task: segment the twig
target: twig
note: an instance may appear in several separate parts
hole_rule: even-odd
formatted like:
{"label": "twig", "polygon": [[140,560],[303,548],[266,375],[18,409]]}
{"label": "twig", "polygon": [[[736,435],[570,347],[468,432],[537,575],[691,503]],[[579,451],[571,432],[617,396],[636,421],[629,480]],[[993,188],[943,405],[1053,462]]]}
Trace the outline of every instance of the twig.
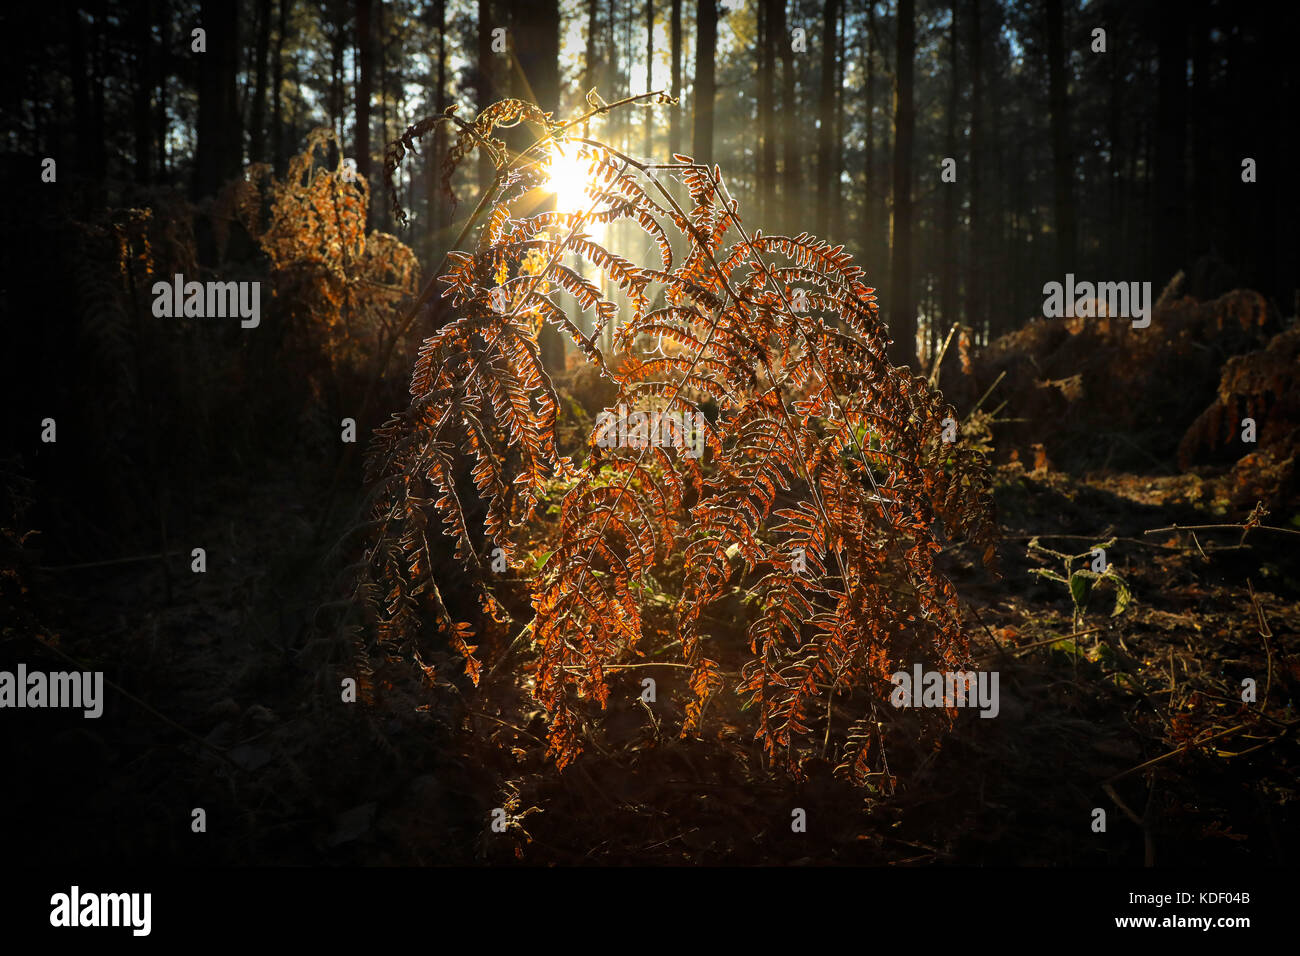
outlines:
{"label": "twig", "polygon": [[[1215,524],[1188,526],[1180,526],[1176,524],[1167,527],[1145,530],[1143,534],[1149,534],[1174,531],[1219,530],[1252,530],[1242,524]],[[1262,525],[1254,525],[1253,530],[1264,530],[1287,534],[1300,535],[1300,530],[1291,529]]]}
{"label": "twig", "polygon": [[969,414],[973,414],[977,410],[1006,375],[1005,370],[1000,373],[998,377],[975,404],[972,408]]}
{"label": "twig", "polygon": [[1024,653],[1035,648],[1065,640],[1069,640],[1097,632],[1106,630],[1105,627],[1099,626],[1067,635],[1061,636],[1057,636],[1034,642],[1030,644],[1017,647],[1012,655],[1014,657],[1019,657]]}
{"label": "twig", "polygon": [[[1112,783],[1138,772],[1156,765],[1186,752],[1188,748],[1182,746],[1111,777],[1106,783]],[[1246,729],[1250,725],[1240,724],[1204,739],[1193,742],[1198,746],[1214,741]],[[1283,724],[1288,730],[1298,724],[1300,719]]]}
{"label": "twig", "polygon": [[1270,691],[1273,671],[1273,657],[1269,639],[1272,635],[1257,597],[1253,589],[1253,583],[1248,579],[1248,587],[1252,604],[1258,618],[1258,630],[1265,647],[1267,659],[1267,672],[1265,692],[1260,702],[1261,711],[1266,707]]}
{"label": "twig", "polygon": [[99,561],[59,566],[37,566],[34,570],[41,572],[59,572],[95,568],[112,566],[131,563],[138,563],[183,555],[184,552],[179,551],[169,552],[164,552]]}
{"label": "twig", "polygon": [[1140,827],[1144,826],[1142,819],[1137,816],[1124,802],[1118,795],[1113,788],[1110,782],[1102,783],[1102,789],[1107,795],[1131,821]]}
{"label": "twig", "polygon": [[977,621],[988,635],[1000,654],[1006,657],[1007,653],[1005,646],[997,638],[985,622],[971,603],[963,599],[963,602],[976,618]]}
{"label": "twig", "polygon": [[954,323],[951,328],[942,346],[934,360],[934,364],[931,372],[930,381],[931,385],[937,385],[942,364],[952,338],[959,326],[959,323]]}
{"label": "twig", "polygon": [[541,745],[545,745],[547,742],[539,738],[524,729],[500,719],[490,714],[470,708],[469,713],[475,716],[486,718],[531,739]]}
{"label": "twig", "polygon": [[[1003,536],[1004,541],[1028,540],[1045,538],[1056,540],[1074,540],[1096,542],[1099,536],[1075,535],[1048,533],[1038,533],[1034,534],[1014,535]],[[1162,545],[1138,539],[1123,537],[1115,537],[1113,540],[1155,549],[1178,551],[1185,550],[1176,546]]]}

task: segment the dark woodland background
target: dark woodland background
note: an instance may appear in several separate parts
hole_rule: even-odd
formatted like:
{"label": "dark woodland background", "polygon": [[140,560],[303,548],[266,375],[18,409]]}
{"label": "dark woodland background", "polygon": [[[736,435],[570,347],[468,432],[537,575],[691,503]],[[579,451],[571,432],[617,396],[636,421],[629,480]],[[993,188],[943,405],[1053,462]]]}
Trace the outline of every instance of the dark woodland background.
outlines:
{"label": "dark woodland background", "polygon": [[[0,11],[0,664],[82,661],[140,700],[111,695],[99,722],[67,715],[5,713],[0,735],[32,774],[3,818],[36,822],[6,836],[16,860],[60,849],[75,858],[198,862],[1276,862],[1297,846],[1292,692],[1300,594],[1293,536],[1240,531],[1257,504],[1271,526],[1296,529],[1299,13],[1289,4],[1189,1],[529,0],[14,3]],[[1171,686],[1158,715],[1117,706],[1082,645],[1044,646],[1019,673],[1025,709],[991,743],[959,734],[942,759],[984,769],[950,791],[901,801],[818,838],[747,838],[769,795],[779,831],[786,803],[704,751],[679,774],[715,780],[707,796],[726,811],[655,791],[627,752],[556,783],[539,770],[521,777],[481,757],[467,725],[399,705],[341,717],[336,702],[340,652],[321,610],[347,595],[348,525],[361,512],[358,446],[340,445],[338,421],[356,418],[359,443],[407,400],[409,370],[429,319],[405,330],[398,321],[436,270],[492,173],[480,161],[440,188],[444,134],[428,137],[395,180],[410,215],[398,226],[384,184],[385,149],[408,125],[455,104],[465,119],[504,95],[528,98],[566,118],[604,100],[664,89],[680,104],[627,107],[592,128],[612,146],[665,162],[674,152],[719,164],[751,229],[807,232],[846,246],[875,287],[894,340],[893,360],[933,376],[962,415],[984,428],[1005,536],[1006,581],[978,581],[953,565],[984,619],[971,627],[1005,644],[1045,642],[1071,615],[1070,600],[1028,575],[1032,534],[1143,540],[1142,530],[1197,523],[1230,527],[1220,546],[1185,537],[1146,538],[1165,550],[1115,551],[1136,584],[1138,615],[1124,635],[1146,687]],[[1255,757],[1179,760],[1160,785],[1123,794],[1138,810],[1131,821],[1097,791],[1098,781],[1228,725],[1241,674],[1271,675],[1276,736]],[[1042,319],[1043,283],[1077,280],[1150,281],[1161,302],[1147,333]],[[153,319],[151,276],[263,282],[261,326]],[[636,779],[645,813],[577,846],[563,836],[614,784]],[[480,824],[506,794],[543,809],[529,843],[502,850]],[[353,220],[331,227],[341,194],[313,191],[302,174],[354,158],[361,185],[343,185]],[[577,372],[564,380],[577,407],[599,410],[601,386]],[[1080,821],[1094,805],[1112,809],[1115,838],[1103,844]],[[1260,447],[1233,445],[1236,419],[1260,418]],[[862,803],[831,787],[799,797],[815,807]],[[191,806],[205,806],[218,837],[196,842]],[[1070,672],[1074,696],[1058,713],[1056,692],[1039,689]],[[192,575],[191,547],[207,548],[208,572]],[[41,443],[41,422],[57,420],[58,443]],[[72,818],[81,823],[51,835],[41,821]],[[939,180],[944,157],[957,159],[955,184]],[[509,50],[492,52],[492,29],[504,27]],[[1257,182],[1242,182],[1242,159],[1257,161]],[[205,29],[206,52],[191,52],[191,30]],[[42,160],[58,163],[55,183],[41,182]],[[1095,28],[1105,29],[1105,52],[1093,52]]]}

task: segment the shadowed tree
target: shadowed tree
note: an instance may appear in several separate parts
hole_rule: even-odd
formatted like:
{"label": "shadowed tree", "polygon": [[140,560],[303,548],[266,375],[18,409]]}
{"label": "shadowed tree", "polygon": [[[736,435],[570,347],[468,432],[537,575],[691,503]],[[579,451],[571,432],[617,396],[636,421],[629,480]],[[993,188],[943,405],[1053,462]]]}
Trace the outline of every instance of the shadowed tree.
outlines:
{"label": "shadowed tree", "polygon": [[983,148],[984,126],[983,99],[984,88],[983,65],[983,36],[981,24],[981,0],[972,0],[969,28],[969,40],[971,60],[971,82],[969,188],[970,192],[966,294],[965,313],[967,326],[976,327],[984,318],[983,296],[984,280],[984,248],[981,181],[983,176],[984,152]]}
{"label": "shadowed tree", "polygon": [[915,43],[915,0],[898,0],[895,75],[895,137],[893,167],[893,211],[891,219],[891,250],[889,331],[893,340],[890,352],[891,360],[898,364],[916,365],[916,318],[911,278],[912,264],[912,213],[911,174],[915,118],[913,100],[913,86]]}
{"label": "shadowed tree", "polygon": [[759,216],[764,228],[773,228],[776,223],[775,195],[776,173],[776,140],[774,75],[776,34],[773,29],[773,6],[781,0],[759,0],[758,10],[757,91],[757,105],[760,142],[757,169],[758,182]]}
{"label": "shadowed tree", "polygon": [[358,75],[355,93],[356,124],[355,141],[357,175],[366,182],[370,182],[371,165],[370,148],[370,102],[372,93],[374,68],[371,29],[371,0],[356,0],[356,20],[358,56]]}
{"label": "shadowed tree", "polygon": [[816,217],[813,231],[821,237],[829,238],[832,200],[832,180],[839,180],[839,169],[834,166],[835,148],[834,126],[835,122],[838,53],[837,30],[840,0],[823,0],[822,57],[818,103],[817,168],[817,194]]}
{"label": "shadowed tree", "polygon": [[140,183],[147,183],[152,179],[153,153],[153,125],[150,110],[150,96],[155,85],[154,74],[155,57],[152,47],[152,27],[156,13],[154,0],[147,0],[137,7],[131,19],[131,26],[135,50],[133,77],[133,124],[135,155],[135,180]]}
{"label": "shadowed tree", "polygon": [[200,5],[200,23],[205,32],[206,52],[198,55],[203,57],[202,68],[198,70],[198,114],[196,135],[194,192],[196,196],[212,195],[224,182],[239,175],[242,154],[240,120],[236,92],[236,78],[238,62],[237,4],[204,0]]}
{"label": "shadowed tree", "polygon": [[[943,191],[942,268],[940,276],[940,314],[945,327],[957,321],[958,267],[956,252],[957,211],[960,188],[963,178],[959,173],[957,183],[940,183]],[[950,71],[946,124],[946,155],[956,160],[958,151],[956,128],[956,119],[960,104],[958,51],[959,41],[959,3],[953,2],[951,9],[951,24],[949,36]],[[945,328],[930,329],[936,336],[945,334]]]}
{"label": "shadowed tree", "polygon": [[[474,84],[476,92],[476,104],[480,112],[496,100],[493,81],[494,54],[492,50],[492,31],[496,25],[493,21],[493,12],[491,0],[477,0],[477,54],[474,72]],[[479,150],[478,175],[481,189],[486,189],[492,182],[495,174],[491,161],[484,151]]]}
{"label": "shadowed tree", "polygon": [[1159,282],[1164,283],[1185,265],[1186,222],[1185,205],[1187,94],[1186,76],[1188,52],[1187,21],[1182,3],[1161,0],[1158,22],[1158,53],[1159,57],[1155,172],[1156,188],[1156,220],[1154,264]]}
{"label": "shadowed tree", "polygon": [[[557,112],[559,104],[559,42],[560,18],[558,0],[532,0],[528,4],[510,8],[510,35],[513,54],[512,91],[514,96],[532,101],[548,112]],[[553,374],[565,368],[565,345],[561,332],[548,323],[541,328],[539,339],[542,361],[547,370]],[[522,151],[530,146],[535,135],[526,125],[508,131],[506,142],[512,151]],[[554,198],[552,194],[546,201],[546,207],[553,208]]]}
{"label": "shadowed tree", "polygon": [[[645,87],[648,92],[653,88],[654,32],[654,5],[653,0],[646,0],[646,72]],[[654,125],[654,115],[648,111],[643,114],[644,124],[644,139],[643,156],[650,157],[652,153],[652,137]]]}
{"label": "shadowed tree", "polygon": [[1076,214],[1073,195],[1073,152],[1070,146],[1066,64],[1063,34],[1064,28],[1061,0],[1045,0],[1045,12],[1049,77],[1049,104],[1054,173],[1055,224],[1057,236],[1057,272],[1062,276],[1076,267],[1077,253]]}
{"label": "shadowed tree", "polygon": [[[450,222],[450,203],[441,195],[441,163],[447,149],[446,124],[440,123],[434,130],[433,148],[425,153],[426,233],[430,247],[425,256],[429,263],[433,263],[444,239],[441,232]],[[449,104],[447,93],[446,0],[435,0],[430,10],[431,30],[436,31],[436,51],[433,58],[432,87],[429,98],[438,113],[442,113]]]}
{"label": "shadowed tree", "polygon": [[283,52],[286,38],[289,9],[293,0],[279,0],[278,7],[277,33],[272,64],[272,99],[271,142],[272,156],[277,176],[284,176],[287,155],[284,147],[282,109],[284,86]]}
{"label": "shadowed tree", "polygon": [[265,120],[267,91],[269,43],[271,30],[271,0],[257,0],[257,27],[255,61],[256,76],[250,118],[249,143],[249,162],[261,162],[265,159],[266,145],[266,125]]}
{"label": "shadowed tree", "polygon": [[716,89],[715,74],[715,63],[717,32],[717,11],[716,0],[699,0],[697,8],[697,33],[693,101],[693,129],[692,150],[693,158],[699,163],[711,163],[713,159],[714,103]]}
{"label": "shadowed tree", "polygon": [[798,158],[799,144],[791,131],[795,110],[795,75],[793,53],[787,22],[784,0],[773,0],[771,12],[775,43],[779,45],[782,62],[782,145],[781,197],[783,205],[779,225],[794,232],[795,216],[801,201],[800,194],[802,179]]}
{"label": "shadowed tree", "polygon": [[[680,101],[681,91],[682,27],[682,0],[672,0],[671,9],[670,37],[671,53],[670,80],[670,95]],[[682,111],[680,104],[671,109],[669,121],[669,155],[681,152],[681,119]]]}

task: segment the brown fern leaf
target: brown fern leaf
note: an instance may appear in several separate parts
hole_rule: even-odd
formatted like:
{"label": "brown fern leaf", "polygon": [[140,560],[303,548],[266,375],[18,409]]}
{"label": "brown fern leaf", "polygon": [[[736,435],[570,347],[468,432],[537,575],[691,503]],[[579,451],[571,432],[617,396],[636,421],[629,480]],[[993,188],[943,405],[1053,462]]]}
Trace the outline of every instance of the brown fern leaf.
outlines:
{"label": "brown fern leaf", "polygon": [[[957,670],[969,662],[954,589],[936,568],[940,529],[992,553],[993,526],[987,473],[977,455],[941,441],[950,408],[926,380],[887,363],[888,336],[871,289],[846,252],[806,234],[789,237],[747,233],[719,171],[677,156],[674,164],[651,167],[593,140],[572,141],[587,168],[587,209],[522,215],[522,196],[545,182],[543,152],[561,128],[548,116],[509,101],[489,108],[463,130],[447,161],[453,166],[473,146],[488,149],[499,169],[497,193],[470,252],[454,253],[439,281],[455,317],[424,342],[411,379],[412,406],[376,434],[370,472],[386,491],[370,565],[388,602],[379,626],[411,636],[425,592],[413,591],[414,572],[427,570],[421,533],[440,512],[442,529],[490,594],[478,557],[488,545],[513,553],[528,524],[548,554],[529,582],[532,692],[549,715],[548,752],[562,769],[582,750],[586,724],[609,702],[611,667],[639,651],[646,590],[674,552],[683,556],[676,619],[683,657],[692,670],[683,734],[701,732],[707,703],[722,687],[720,657],[702,650],[726,638],[711,628],[706,610],[739,588],[753,607],[738,690],[755,709],[756,735],[769,759],[799,776],[804,759],[835,736],[855,781],[889,773],[880,736],[865,718],[888,699],[890,673],[915,661]],[[615,402],[593,429],[581,467],[556,450],[556,393],[538,359],[537,332],[547,322],[563,330],[618,389]],[[539,125],[538,143],[508,164],[492,130],[524,119]],[[640,242],[615,250],[601,227],[617,222],[634,227]],[[598,344],[606,324],[621,318],[617,295],[628,305],[609,355]],[[532,521],[551,496],[561,496],[556,523]],[[455,624],[453,649],[473,660],[469,631]],[[952,715],[941,711],[919,718],[942,722]]]}

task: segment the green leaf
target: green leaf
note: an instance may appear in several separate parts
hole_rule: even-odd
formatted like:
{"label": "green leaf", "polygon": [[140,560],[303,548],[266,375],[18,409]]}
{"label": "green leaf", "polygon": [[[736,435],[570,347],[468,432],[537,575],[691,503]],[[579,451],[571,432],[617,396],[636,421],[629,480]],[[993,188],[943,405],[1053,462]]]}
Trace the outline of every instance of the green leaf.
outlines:
{"label": "green leaf", "polygon": [[1090,578],[1094,576],[1092,572],[1076,571],[1071,576],[1069,584],[1072,600],[1077,608],[1082,608],[1086,603],[1092,584]]}
{"label": "green leaf", "polygon": [[1062,639],[1050,645],[1051,651],[1065,655],[1068,659],[1075,660],[1083,656],[1081,651],[1074,640],[1066,639]]}
{"label": "green leaf", "polygon": [[1066,579],[1059,574],[1048,569],[1030,569],[1030,573],[1055,581],[1061,584],[1067,584]]}
{"label": "green leaf", "polygon": [[1108,571],[1106,577],[1114,581],[1117,592],[1115,606],[1111,616],[1116,617],[1122,614],[1132,601],[1132,594],[1125,580],[1117,574]]}

